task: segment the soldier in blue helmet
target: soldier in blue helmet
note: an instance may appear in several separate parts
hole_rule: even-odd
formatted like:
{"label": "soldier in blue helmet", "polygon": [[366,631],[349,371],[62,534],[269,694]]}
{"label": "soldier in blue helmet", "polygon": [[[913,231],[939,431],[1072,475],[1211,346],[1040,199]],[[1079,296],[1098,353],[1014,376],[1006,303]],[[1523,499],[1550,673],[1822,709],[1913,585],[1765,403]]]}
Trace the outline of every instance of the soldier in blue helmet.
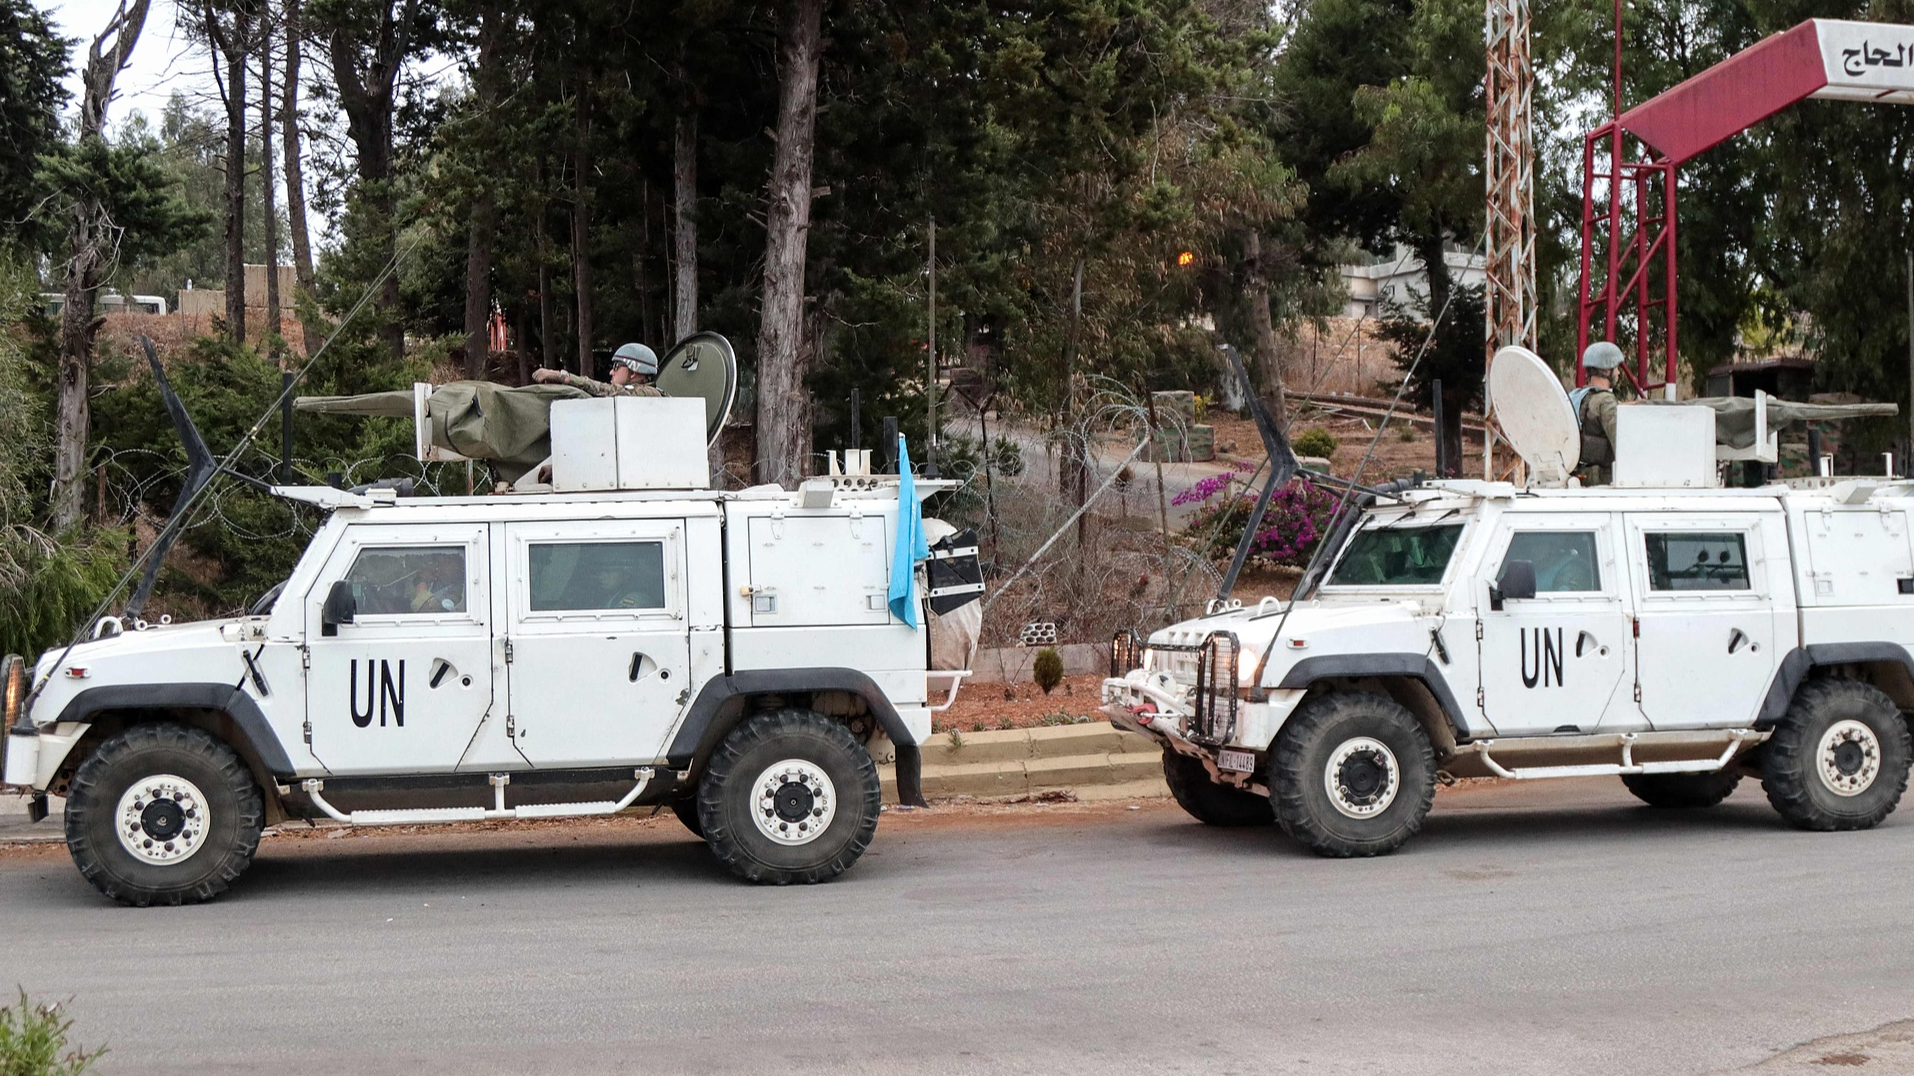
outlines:
{"label": "soldier in blue helmet", "polygon": [[655,397],[665,395],[650,383],[658,373],[659,361],[652,349],[640,343],[627,343],[618,348],[611,361],[611,379],[608,383],[554,369],[540,369],[534,372],[534,380],[541,383],[557,383],[580,389],[595,397],[626,396]]}
{"label": "soldier in blue helmet", "polygon": [[1609,484],[1614,458],[1617,401],[1613,389],[1614,369],[1622,363],[1624,356],[1619,347],[1611,342],[1601,341],[1592,344],[1584,351],[1582,364],[1587,376],[1587,384],[1569,394],[1580,428],[1581,448],[1580,463],[1576,472],[1584,486]]}

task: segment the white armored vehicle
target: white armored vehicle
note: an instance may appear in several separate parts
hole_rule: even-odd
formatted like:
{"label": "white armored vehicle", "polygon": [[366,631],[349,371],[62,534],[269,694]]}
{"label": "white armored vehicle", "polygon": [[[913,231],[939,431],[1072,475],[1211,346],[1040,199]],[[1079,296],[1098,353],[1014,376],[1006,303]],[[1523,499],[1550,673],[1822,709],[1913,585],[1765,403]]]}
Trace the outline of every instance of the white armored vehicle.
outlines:
{"label": "white armored vehicle", "polygon": [[1404,482],[1365,493],[1329,536],[1291,602],[1213,603],[1210,614],[1139,638],[1120,635],[1103,694],[1113,721],[1162,742],[1166,779],[1179,802],[1200,821],[1227,826],[1275,822],[1323,855],[1360,856],[1391,852],[1419,830],[1439,779],[1618,775],[1633,794],[1656,807],[1710,807],[1728,796],[1744,776],[1758,776],[1772,805],[1789,823],[1811,830],[1867,829],[1892,813],[1908,782],[1914,669],[1914,483],[1890,478],[1812,479],[1754,489],[1715,488],[1717,456],[1773,459],[1762,399],[1753,447],[1717,450],[1714,411],[1696,406],[1622,407],[1613,487],[1572,489],[1565,481],[1576,460],[1573,415],[1547,367],[1525,353],[1498,356],[1489,385],[1508,433],[1530,467],[1533,485],[1478,481]]}
{"label": "white armored vehicle", "polygon": [[[736,875],[765,883],[821,882],[852,866],[872,837],[880,810],[879,763],[895,762],[899,798],[918,804],[918,746],[965,674],[931,670],[923,584],[903,588],[901,617],[890,602],[899,526],[917,522],[918,498],[944,485],[889,476],[853,475],[723,493],[707,489],[704,446],[730,403],[729,345],[721,400],[707,428],[706,400],[623,398],[553,403],[551,484],[535,493],[426,498],[386,489],[279,488],[278,493],[331,510],[289,578],[245,616],[208,623],[155,625],[106,618],[89,641],[5,668],[5,783],[65,798],[67,840],[77,866],[106,896],[135,905],[210,900],[246,870],[263,828],[299,816],[368,825],[605,815],[636,805],[669,806]],[[975,578],[974,542],[930,551],[939,570]],[[977,597],[971,581],[927,597],[942,610]],[[447,457],[428,443],[429,386],[419,389],[422,456]]]}

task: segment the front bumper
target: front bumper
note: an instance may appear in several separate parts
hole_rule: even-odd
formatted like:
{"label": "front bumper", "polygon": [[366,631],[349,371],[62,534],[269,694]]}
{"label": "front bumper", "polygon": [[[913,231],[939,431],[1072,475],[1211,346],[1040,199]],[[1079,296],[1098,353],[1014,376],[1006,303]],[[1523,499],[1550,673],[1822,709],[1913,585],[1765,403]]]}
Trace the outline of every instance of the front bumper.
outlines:
{"label": "front bumper", "polygon": [[[1184,753],[1202,756],[1212,755],[1215,750],[1190,738],[1190,719],[1194,710],[1190,689],[1163,673],[1147,673],[1139,670],[1122,677],[1107,678],[1101,683],[1102,712],[1119,728],[1152,736]],[[1308,692],[1301,689],[1274,689],[1266,691],[1263,702],[1239,702],[1237,724],[1228,744],[1218,745],[1261,753],[1269,749],[1281,727]]]}
{"label": "front bumper", "polygon": [[1203,748],[1188,739],[1188,720],[1191,710],[1188,700],[1189,689],[1178,684],[1166,674],[1135,671],[1126,676],[1105,678],[1100,685],[1101,710],[1116,728],[1148,736],[1183,753],[1200,754]]}

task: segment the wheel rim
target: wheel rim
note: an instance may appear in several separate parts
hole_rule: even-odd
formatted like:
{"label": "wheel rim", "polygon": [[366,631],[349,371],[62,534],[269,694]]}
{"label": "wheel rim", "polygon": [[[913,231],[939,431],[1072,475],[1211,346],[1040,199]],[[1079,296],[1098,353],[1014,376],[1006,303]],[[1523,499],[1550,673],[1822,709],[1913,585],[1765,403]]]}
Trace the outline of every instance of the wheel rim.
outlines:
{"label": "wheel rim", "polygon": [[1838,796],[1857,796],[1870,788],[1879,774],[1881,753],[1880,741],[1874,731],[1864,723],[1852,719],[1835,722],[1822,737],[1817,752],[1820,774],[1824,784]]}
{"label": "wheel rim", "polygon": [[1324,772],[1325,789],[1331,802],[1340,813],[1350,818],[1365,819],[1380,813],[1392,804],[1400,788],[1400,772],[1396,757],[1387,745],[1373,738],[1359,737],[1344,742],[1330,756]]}
{"label": "wheel rim", "polygon": [[199,788],[189,780],[172,774],[156,774],[137,780],[121,797],[115,817],[116,833],[123,848],[140,861],[161,865],[179,863],[193,856],[203,846],[209,826],[208,804]]}
{"label": "wheel rim", "polygon": [[754,783],[753,819],[759,831],[769,839],[781,845],[798,846],[812,842],[829,828],[835,815],[836,803],[835,787],[829,777],[817,764],[799,759],[786,759],[765,769]]}

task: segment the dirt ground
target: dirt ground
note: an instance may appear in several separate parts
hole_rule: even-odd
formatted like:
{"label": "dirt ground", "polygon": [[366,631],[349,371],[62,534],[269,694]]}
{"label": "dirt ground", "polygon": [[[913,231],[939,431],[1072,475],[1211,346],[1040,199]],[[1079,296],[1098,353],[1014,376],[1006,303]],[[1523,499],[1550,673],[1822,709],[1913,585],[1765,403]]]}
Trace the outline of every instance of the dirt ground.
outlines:
{"label": "dirt ground", "polygon": [[[1367,484],[1410,475],[1418,470],[1433,473],[1435,461],[1435,445],[1431,430],[1406,423],[1394,422],[1376,443],[1375,454],[1358,480]],[[1333,472],[1339,476],[1353,476],[1375,438],[1375,428],[1379,418],[1346,414],[1338,416],[1303,404],[1293,420],[1292,436],[1317,427],[1335,435],[1340,445],[1332,458]],[[1214,427],[1219,460],[1240,460],[1254,465],[1264,459],[1260,439],[1253,421],[1224,413],[1208,417]],[[1481,463],[1481,441],[1474,437],[1464,439],[1463,475],[1480,475]]]}
{"label": "dirt ground", "polygon": [[942,733],[953,729],[968,732],[1071,724],[1104,720],[1099,711],[1099,689],[1103,674],[1069,676],[1048,696],[1034,683],[966,682],[956,702],[948,711],[933,715],[933,733]]}

